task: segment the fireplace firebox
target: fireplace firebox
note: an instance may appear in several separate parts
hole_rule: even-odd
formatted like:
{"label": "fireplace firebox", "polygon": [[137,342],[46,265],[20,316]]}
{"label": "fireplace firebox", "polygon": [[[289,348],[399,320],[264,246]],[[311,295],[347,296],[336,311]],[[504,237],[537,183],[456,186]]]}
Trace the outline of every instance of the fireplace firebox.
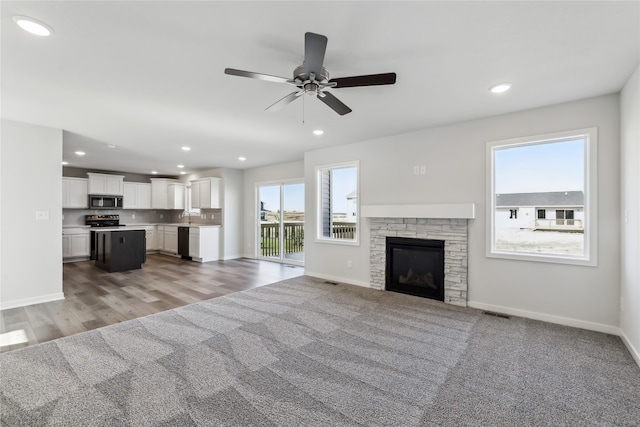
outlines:
{"label": "fireplace firebox", "polygon": [[444,241],[440,240],[392,237],[386,237],[386,273],[385,290],[399,292],[444,301]]}

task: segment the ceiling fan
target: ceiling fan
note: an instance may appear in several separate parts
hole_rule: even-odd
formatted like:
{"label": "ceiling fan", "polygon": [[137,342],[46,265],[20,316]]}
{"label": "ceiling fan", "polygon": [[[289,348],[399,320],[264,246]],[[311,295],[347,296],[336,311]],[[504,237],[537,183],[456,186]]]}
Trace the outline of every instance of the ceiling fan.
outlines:
{"label": "ceiling fan", "polygon": [[339,88],[363,86],[388,85],[396,83],[396,73],[388,73],[346,77],[330,79],[329,73],[323,65],[328,38],[322,35],[308,32],[305,35],[305,43],[304,62],[294,70],[292,79],[230,68],[225,68],[225,74],[279,83],[286,83],[297,87],[297,90],[287,95],[265,109],[274,112],[294,101],[304,94],[315,96],[338,114],[344,115],[353,111],[331,93],[324,90],[328,88]]}

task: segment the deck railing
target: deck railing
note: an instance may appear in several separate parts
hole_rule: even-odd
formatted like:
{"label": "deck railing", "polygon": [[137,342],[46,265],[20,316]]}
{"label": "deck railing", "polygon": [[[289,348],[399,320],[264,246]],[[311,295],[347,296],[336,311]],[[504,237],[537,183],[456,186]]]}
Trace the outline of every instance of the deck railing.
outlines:
{"label": "deck railing", "polygon": [[[280,256],[280,223],[274,223],[262,222],[260,230],[260,240],[261,256],[272,257],[276,257]],[[284,221],[284,250],[283,254],[295,253],[304,251],[304,221]],[[356,224],[351,222],[333,222],[332,237],[338,239],[355,239],[356,235]]]}
{"label": "deck railing", "polygon": [[[280,223],[261,223],[260,239],[261,245],[261,256],[275,257],[280,256]],[[298,221],[292,221],[288,222],[284,222],[284,254],[299,252],[303,252],[304,248],[304,222]]]}

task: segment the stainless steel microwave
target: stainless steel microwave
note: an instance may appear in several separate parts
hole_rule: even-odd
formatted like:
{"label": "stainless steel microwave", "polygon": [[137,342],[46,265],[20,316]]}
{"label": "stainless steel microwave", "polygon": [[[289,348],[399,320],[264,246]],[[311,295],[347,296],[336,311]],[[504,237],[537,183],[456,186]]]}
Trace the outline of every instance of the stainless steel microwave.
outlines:
{"label": "stainless steel microwave", "polygon": [[123,209],[123,196],[98,195],[89,195],[89,209]]}

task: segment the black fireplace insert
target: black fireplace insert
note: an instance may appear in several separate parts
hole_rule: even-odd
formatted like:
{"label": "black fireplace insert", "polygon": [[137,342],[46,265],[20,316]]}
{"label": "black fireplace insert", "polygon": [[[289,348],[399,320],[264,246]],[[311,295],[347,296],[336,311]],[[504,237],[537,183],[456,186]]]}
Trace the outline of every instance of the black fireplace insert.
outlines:
{"label": "black fireplace insert", "polygon": [[386,237],[386,290],[404,293],[444,301],[444,241],[439,240],[392,237]]}

